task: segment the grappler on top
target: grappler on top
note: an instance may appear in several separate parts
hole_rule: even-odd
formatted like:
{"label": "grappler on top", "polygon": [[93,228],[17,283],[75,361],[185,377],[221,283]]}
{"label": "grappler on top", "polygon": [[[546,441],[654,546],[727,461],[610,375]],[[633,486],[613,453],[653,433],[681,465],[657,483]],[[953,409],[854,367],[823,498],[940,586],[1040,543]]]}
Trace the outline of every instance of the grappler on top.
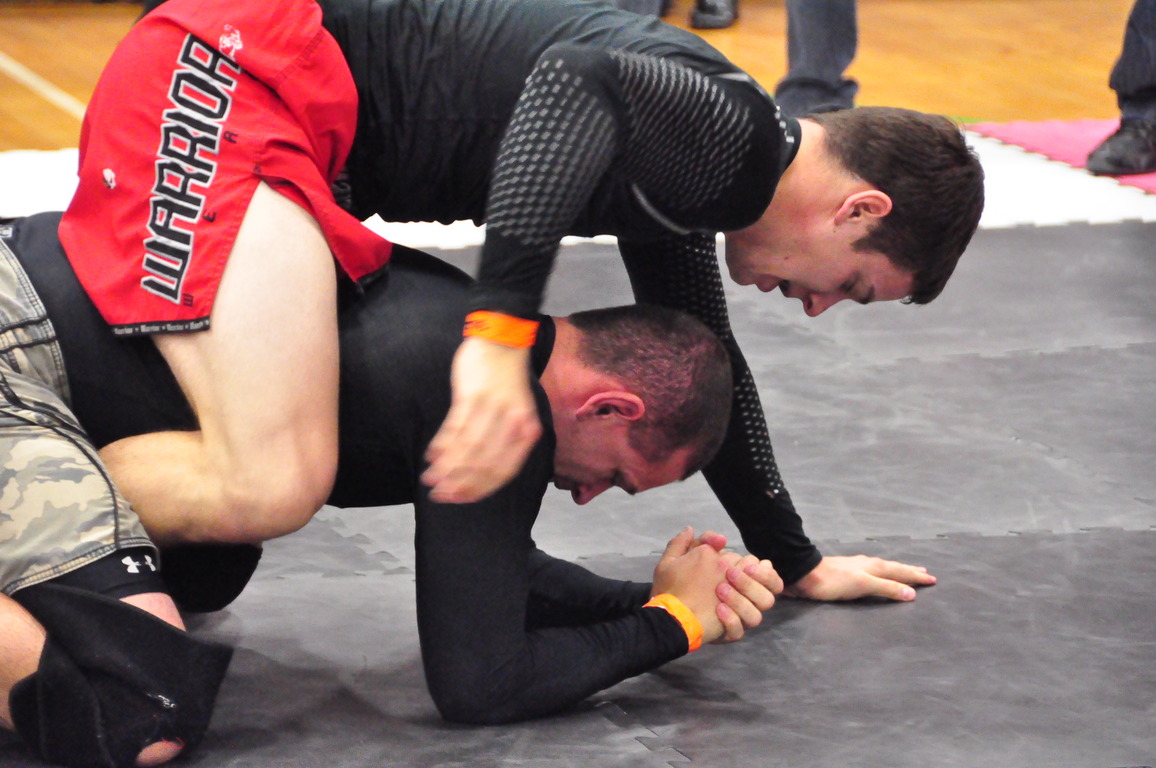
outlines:
{"label": "grappler on top", "polygon": [[[171,0],[146,15],[112,57],[86,120],[79,192],[60,230],[70,257],[106,319],[127,332],[150,332],[192,402],[201,430],[121,440],[102,454],[150,531],[163,540],[259,541],[302,526],[328,494],[336,453],[336,347],[333,309],[339,281],[364,280],[388,260],[389,246],[356,229],[356,219],[376,212],[390,220],[487,221],[479,283],[453,373],[455,405],[430,449],[425,479],[442,501],[463,501],[487,494],[514,474],[540,430],[526,384],[535,313],[563,234],[616,234],[637,298],[691,311],[726,342],[735,371],[735,405],[726,443],[705,474],[754,554],[771,559],[797,594],[831,599],[876,594],[910,600],[909,583],[928,583],[918,570],[823,558],[807,538],[778,474],[753,380],[729,330],[714,243],[723,230],[732,279],[799,299],[813,316],[841,299],[930,301],[940,292],[979,222],[983,174],[957,128],[945,119],[902,110],[860,109],[798,121],[783,119],[759,85],[698,38],[656,21],[581,0],[335,0],[264,3]],[[349,217],[324,192],[344,165],[343,201]],[[167,280],[168,297],[147,289]]]}

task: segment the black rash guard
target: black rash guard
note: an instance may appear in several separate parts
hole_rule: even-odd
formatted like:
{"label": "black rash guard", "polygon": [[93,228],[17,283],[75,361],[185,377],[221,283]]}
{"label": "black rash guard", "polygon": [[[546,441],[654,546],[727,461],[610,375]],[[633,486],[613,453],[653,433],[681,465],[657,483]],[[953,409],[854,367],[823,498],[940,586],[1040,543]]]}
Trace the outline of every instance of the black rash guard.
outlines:
{"label": "black rash guard", "polygon": [[[431,696],[446,719],[474,723],[511,722],[559,711],[602,689],[687,653],[687,638],[678,622],[660,608],[644,608],[651,585],[606,579],[539,551],[530,533],[553,470],[549,408],[540,386],[534,389],[546,430],[517,479],[494,496],[472,505],[438,505],[417,478],[425,466],[422,455],[449,408],[450,363],[459,340],[470,281],[463,273],[425,254],[398,247],[391,268],[364,284],[364,294],[351,297],[340,313],[341,360],[340,463],[331,503],[340,506],[372,506],[414,503],[416,516],[417,604],[422,656]],[[128,435],[158,430],[195,428],[195,420],[167,367],[150,342],[113,336],[75,279],[55,233],[60,214],[43,214],[16,221],[6,242],[24,265],[54,324],[62,347],[75,413],[98,447]],[[535,371],[543,370],[553,347],[553,322],[545,318],[533,355]]]}
{"label": "black rash guard", "polygon": [[771,98],[750,78],[697,36],[652,19],[583,0],[320,0],[326,26],[343,49],[359,92],[359,126],[348,166],[348,206],[362,218],[379,213],[386,221],[486,221],[487,235],[470,307],[532,317],[538,310],[561,236],[615,234],[637,299],[691,312],[721,336],[731,355],[737,391],[726,443],[704,474],[753,554],[770,559],[788,584],[810,572],[822,557],[807,537],[777,468],[754,380],[729,327],[714,235],[753,224],[769,204],[778,179],[798,149],[798,123],[781,117]]}

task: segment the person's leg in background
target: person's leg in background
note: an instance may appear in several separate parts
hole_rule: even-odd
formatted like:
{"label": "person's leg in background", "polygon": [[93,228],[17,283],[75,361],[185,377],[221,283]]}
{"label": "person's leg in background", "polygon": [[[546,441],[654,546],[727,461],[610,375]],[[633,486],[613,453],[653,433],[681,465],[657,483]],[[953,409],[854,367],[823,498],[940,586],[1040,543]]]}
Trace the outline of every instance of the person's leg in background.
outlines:
{"label": "person's leg in background", "polygon": [[856,0],[787,0],[788,28],[788,73],[776,86],[775,99],[784,113],[795,118],[813,112],[852,108],[858,91],[858,84],[843,75],[857,53],[857,13]]}
{"label": "person's leg in background", "polygon": [[[787,0],[788,72],[776,88],[775,98],[785,114],[796,118],[815,111],[828,111],[853,107],[859,84],[843,75],[857,53],[857,0]],[[691,26],[700,29],[715,29],[730,26],[738,17],[737,0],[697,0],[691,16]]]}
{"label": "person's leg in background", "polygon": [[1156,171],[1156,0],[1136,0],[1127,22],[1121,54],[1110,75],[1109,85],[1116,93],[1121,115],[1120,128],[1089,153],[1087,167],[1092,173],[1100,175],[1118,175],[1146,173]]}

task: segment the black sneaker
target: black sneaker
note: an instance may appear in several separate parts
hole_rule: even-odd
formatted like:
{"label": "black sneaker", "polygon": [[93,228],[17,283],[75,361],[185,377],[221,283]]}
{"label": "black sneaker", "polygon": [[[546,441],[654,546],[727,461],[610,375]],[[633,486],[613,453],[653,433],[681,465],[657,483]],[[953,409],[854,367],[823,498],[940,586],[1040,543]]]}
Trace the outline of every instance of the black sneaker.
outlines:
{"label": "black sneaker", "polygon": [[737,0],[696,0],[695,7],[691,15],[691,26],[696,29],[718,29],[730,26],[738,17]]}
{"label": "black sneaker", "polygon": [[1156,122],[1138,118],[1124,117],[1121,122],[1119,129],[1107,138],[1090,153],[1087,160],[1087,169],[1092,173],[1098,175],[1119,175],[1140,174],[1156,171]]}

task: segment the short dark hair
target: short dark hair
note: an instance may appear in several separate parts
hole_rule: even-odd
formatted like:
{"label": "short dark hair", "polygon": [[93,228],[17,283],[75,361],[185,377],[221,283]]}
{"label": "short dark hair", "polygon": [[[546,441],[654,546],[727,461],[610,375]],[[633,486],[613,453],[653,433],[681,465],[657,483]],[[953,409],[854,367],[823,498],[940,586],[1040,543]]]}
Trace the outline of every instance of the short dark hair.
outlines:
{"label": "short dark hair", "polygon": [[693,448],[684,476],[697,472],[713,458],[725,437],[733,393],[731,366],[727,352],[721,342],[703,323],[682,312],[654,305],[638,304],[580,312],[570,316],[570,323],[581,332],[578,353],[583,364],[618,380],[642,399],[647,411],[630,431],[629,443],[649,461],[664,461],[676,450],[689,446]]}
{"label": "short dark hair", "polygon": [[858,250],[875,250],[885,255],[894,265],[914,275],[914,288],[907,301],[924,305],[939,296],[977,228],[984,204],[984,174],[978,158],[966,143],[959,127],[947,117],[891,107],[859,107],[807,116],[826,130],[826,147],[845,168],[888,195],[892,201],[892,210],[865,236],[854,244]]}

